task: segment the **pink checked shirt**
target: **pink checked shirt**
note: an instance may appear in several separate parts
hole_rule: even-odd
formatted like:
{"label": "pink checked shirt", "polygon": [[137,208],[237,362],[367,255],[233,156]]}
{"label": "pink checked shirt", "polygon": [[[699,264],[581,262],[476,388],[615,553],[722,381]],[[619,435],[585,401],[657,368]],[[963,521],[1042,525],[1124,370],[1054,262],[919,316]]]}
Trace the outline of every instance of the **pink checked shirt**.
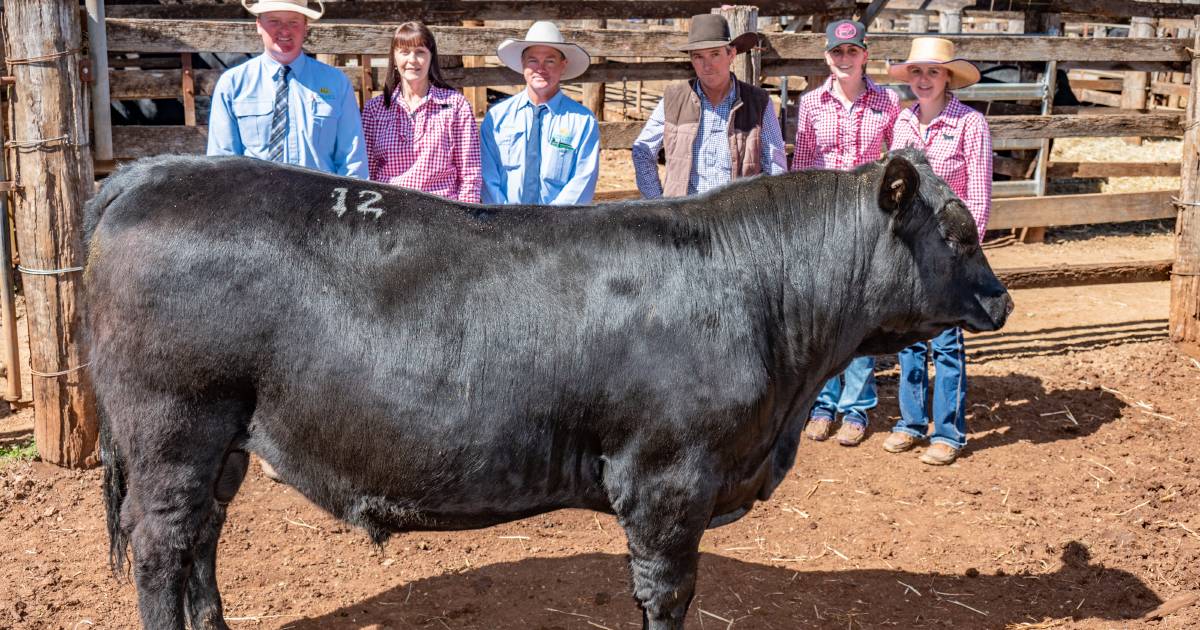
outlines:
{"label": "pink checked shirt", "polygon": [[894,92],[883,88],[866,78],[867,89],[848,107],[833,93],[835,77],[831,76],[824,84],[801,97],[798,112],[798,121],[794,155],[791,170],[822,169],[850,170],[862,164],[880,159],[885,141],[891,146],[892,127],[900,110],[898,95]]}
{"label": "pink checked shirt", "polygon": [[362,121],[367,153],[370,179],[466,202],[479,202],[482,183],[478,126],[470,106],[462,94],[452,90],[431,86],[428,94],[414,112],[408,112],[399,85],[394,92],[390,109],[385,109],[382,95],[370,99],[363,110]]}
{"label": "pink checked shirt", "polygon": [[949,100],[941,114],[932,121],[923,139],[919,130],[918,103],[900,113],[893,134],[895,148],[914,147],[924,150],[935,174],[943,178],[949,186],[965,203],[975,221],[981,243],[985,234],[990,212],[993,164],[992,142],[988,125],[983,114],[963,104],[951,94]]}

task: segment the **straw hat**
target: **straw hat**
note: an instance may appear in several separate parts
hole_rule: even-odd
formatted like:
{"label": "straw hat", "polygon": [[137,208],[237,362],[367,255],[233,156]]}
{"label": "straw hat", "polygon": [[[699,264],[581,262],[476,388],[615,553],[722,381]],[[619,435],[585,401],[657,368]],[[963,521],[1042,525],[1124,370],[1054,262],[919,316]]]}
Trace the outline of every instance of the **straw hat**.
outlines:
{"label": "straw hat", "polygon": [[567,59],[567,66],[561,80],[566,81],[582,75],[590,64],[590,57],[586,51],[578,45],[566,42],[555,24],[548,21],[537,21],[529,29],[525,38],[520,40],[506,39],[498,46],[497,56],[504,65],[518,73],[524,72],[521,57],[524,50],[532,46],[548,46],[560,51]]}
{"label": "straw hat", "polygon": [[245,9],[256,16],[269,12],[284,11],[299,13],[314,21],[321,18],[324,11],[323,0],[317,0],[320,7],[320,11],[308,8],[308,0],[260,0],[252,6],[247,4],[247,0],[241,0]]}
{"label": "straw hat", "polygon": [[979,70],[970,62],[955,56],[955,46],[951,40],[933,37],[917,37],[912,40],[909,56],[906,61],[889,65],[888,73],[891,77],[900,81],[909,81],[908,65],[944,65],[950,72],[949,90],[959,89],[977,83],[980,79]]}
{"label": "straw hat", "polygon": [[731,38],[730,28],[725,18],[718,14],[704,14],[693,16],[689,27],[687,44],[677,49],[684,52],[720,47],[730,45],[734,46],[738,53],[744,53],[758,45],[760,41],[757,34],[753,32],[744,33],[736,38]]}

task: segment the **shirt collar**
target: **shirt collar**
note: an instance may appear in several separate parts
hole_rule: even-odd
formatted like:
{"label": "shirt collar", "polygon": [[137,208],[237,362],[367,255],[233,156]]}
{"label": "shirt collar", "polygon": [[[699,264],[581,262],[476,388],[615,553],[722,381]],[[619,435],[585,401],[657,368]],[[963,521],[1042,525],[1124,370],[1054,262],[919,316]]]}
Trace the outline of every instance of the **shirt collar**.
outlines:
{"label": "shirt collar", "polygon": [[[451,103],[454,91],[441,88],[431,84],[427,93],[416,109],[419,109],[428,103],[432,102],[443,106]],[[396,104],[403,102],[403,87],[397,84],[392,94],[392,102]]]}
{"label": "shirt collar", "polygon": [[[953,94],[949,94],[947,102],[941,113],[930,122],[929,128],[940,126],[946,126],[952,128],[958,128],[964,117],[972,110],[963,104]],[[913,115],[914,126],[919,126],[919,102],[913,104],[909,109]]]}
{"label": "shirt collar", "polygon": [[[864,76],[864,80],[866,88],[857,98],[853,103],[861,103],[870,104],[881,98],[886,99],[886,89],[880,86],[868,77]],[[820,88],[822,99],[831,99],[838,100],[834,90],[835,77],[831,74]]]}
{"label": "shirt collar", "polygon": [[715,109],[725,104],[736,102],[738,95],[738,82],[735,75],[730,72],[731,82],[731,88],[727,94],[720,103],[714,104],[709,102],[708,99],[698,78],[693,81],[693,89],[700,99],[702,104],[708,104],[709,107]]}
{"label": "shirt collar", "polygon": [[[555,114],[559,114],[563,106],[563,100],[565,97],[561,89],[559,89],[554,96],[545,103],[548,107],[551,113]],[[522,90],[517,97],[517,108],[518,110],[527,106],[531,108],[536,107],[529,98],[528,92],[528,88]]]}
{"label": "shirt collar", "polygon": [[[261,56],[263,66],[269,76],[274,77],[279,68],[283,65],[278,62],[268,53],[264,52]],[[291,68],[291,73],[293,76],[302,71],[306,63],[307,56],[302,52],[297,58],[287,65]]]}

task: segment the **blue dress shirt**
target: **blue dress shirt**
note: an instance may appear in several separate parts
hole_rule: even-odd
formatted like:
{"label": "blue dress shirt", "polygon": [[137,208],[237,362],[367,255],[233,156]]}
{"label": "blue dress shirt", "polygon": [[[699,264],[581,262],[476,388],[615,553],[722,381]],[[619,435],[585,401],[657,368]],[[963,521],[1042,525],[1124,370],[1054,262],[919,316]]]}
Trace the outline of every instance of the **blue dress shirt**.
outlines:
{"label": "blue dress shirt", "polygon": [[[540,168],[540,178],[530,180],[539,182],[538,203],[546,205],[566,205],[591,203],[597,183],[600,145],[598,124],[590,110],[567,97],[560,91],[548,101],[549,111],[543,115],[540,137],[536,153],[540,158],[533,168]],[[495,105],[485,114],[481,130],[481,149],[483,184],[481,194],[483,203],[506,204],[520,204],[527,169],[526,147],[532,124],[536,117],[535,105],[528,99],[527,91],[523,91]]]}
{"label": "blue dress shirt", "polygon": [[[283,162],[346,176],[368,179],[368,168],[359,110],[351,82],[341,71],[302,54],[290,64],[288,103],[288,127],[283,157]],[[282,65],[265,53],[224,72],[218,80],[212,99],[207,148],[207,155],[241,155],[268,160],[270,131],[273,115],[277,73]]]}
{"label": "blue dress shirt", "polygon": [[[689,174],[688,195],[699,194],[729,183],[731,179],[732,160],[729,151],[728,127],[731,112],[736,100],[736,82],[722,101],[714,105],[709,100],[697,80],[694,87],[701,101],[701,114],[699,126],[692,150],[692,167]],[[662,197],[662,186],[658,171],[657,156],[662,146],[665,117],[663,103],[661,99],[631,149],[637,186],[645,199]],[[768,105],[764,110],[760,133],[762,151],[761,162],[763,174],[778,175],[787,171],[784,140],[778,119],[772,106]]]}

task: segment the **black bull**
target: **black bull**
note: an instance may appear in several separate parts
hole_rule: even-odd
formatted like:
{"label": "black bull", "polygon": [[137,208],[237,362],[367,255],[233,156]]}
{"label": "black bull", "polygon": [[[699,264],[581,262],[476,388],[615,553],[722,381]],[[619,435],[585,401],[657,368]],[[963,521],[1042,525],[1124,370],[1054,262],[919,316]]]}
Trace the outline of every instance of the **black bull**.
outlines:
{"label": "black bull", "polygon": [[113,568],[123,571],[130,543],[142,624],[148,628],[225,628],[215,576],[216,547],[227,507],[245,475],[248,451],[259,454],[308,499],[381,542],[396,531],[478,528],[569,506],[614,513],[627,534],[634,593],[649,629],[681,629],[694,589],[702,531],[735,520],[770,495],[794,462],[802,424],[821,383],[857,354],[891,352],[954,325],[986,331],[1001,327],[1013,304],[982,255],[970,214],[918,153],[900,152],[850,173],[823,171],[750,179],[697,198],[560,209],[466,205],[400,189],[242,158],[163,158],[141,161],[111,176],[88,208],[87,329],[102,426],[105,493]]}

